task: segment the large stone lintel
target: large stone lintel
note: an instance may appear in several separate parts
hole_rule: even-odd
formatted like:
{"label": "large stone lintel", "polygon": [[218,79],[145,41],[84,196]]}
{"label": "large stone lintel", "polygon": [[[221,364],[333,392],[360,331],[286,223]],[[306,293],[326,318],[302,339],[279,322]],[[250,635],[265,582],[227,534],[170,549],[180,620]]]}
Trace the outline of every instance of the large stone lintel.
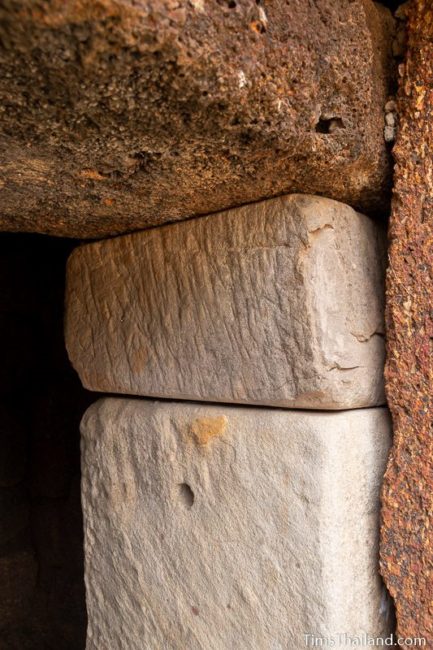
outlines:
{"label": "large stone lintel", "polygon": [[73,0],[19,0],[2,4],[0,11],[0,105],[2,109],[0,143],[0,230],[40,232],[79,237],[96,237],[129,231],[295,191],[315,193],[341,200],[367,212],[380,212],[389,201],[390,166],[383,136],[383,108],[390,88],[392,18],[388,11],[370,0],[318,0],[314,2],[291,0],[196,0],[177,2],[170,0]]}

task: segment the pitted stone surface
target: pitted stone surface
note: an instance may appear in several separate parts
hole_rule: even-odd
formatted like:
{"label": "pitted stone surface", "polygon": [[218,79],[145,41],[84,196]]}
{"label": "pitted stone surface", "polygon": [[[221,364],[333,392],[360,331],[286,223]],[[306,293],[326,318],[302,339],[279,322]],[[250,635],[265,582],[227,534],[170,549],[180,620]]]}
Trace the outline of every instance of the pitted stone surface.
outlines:
{"label": "pitted stone surface", "polygon": [[396,161],[394,194],[389,232],[390,245],[387,284],[387,351],[386,384],[387,396],[392,414],[395,436],[383,487],[383,520],[381,546],[381,565],[384,578],[396,604],[398,633],[403,637],[425,638],[427,648],[433,648],[433,362],[433,89],[433,3],[422,0],[414,0],[404,5],[407,15],[408,48],[405,61],[400,68],[401,77],[398,99],[399,130],[393,154]]}
{"label": "pitted stone surface", "polygon": [[390,423],[386,408],[366,409],[335,414],[111,398],[99,401],[88,410],[82,422],[82,499],[84,511],[87,603],[89,620],[87,650],[160,650],[228,650],[304,649],[306,632],[328,637],[342,633],[380,637],[389,632],[387,600],[378,572],[379,491],[390,439]]}
{"label": "pitted stone surface", "polygon": [[374,221],[335,201],[316,197],[292,195],[202,218],[79,247],[68,261],[66,339],[69,355],[85,386],[94,391],[161,397],[325,409],[339,409],[369,406],[384,403],[383,380],[384,347],[383,338],[383,277],[385,260],[384,233]]}
{"label": "pitted stone surface", "polygon": [[392,75],[391,50],[393,24],[390,12],[371,0],[265,0],[193,0],[184,3],[171,0],[37,0],[18,0],[0,3],[0,105],[2,110],[0,140],[0,229],[33,231],[77,237],[100,237],[214,211],[294,191],[317,193],[347,202],[367,212],[381,212],[390,197],[390,163],[383,135],[385,105]]}

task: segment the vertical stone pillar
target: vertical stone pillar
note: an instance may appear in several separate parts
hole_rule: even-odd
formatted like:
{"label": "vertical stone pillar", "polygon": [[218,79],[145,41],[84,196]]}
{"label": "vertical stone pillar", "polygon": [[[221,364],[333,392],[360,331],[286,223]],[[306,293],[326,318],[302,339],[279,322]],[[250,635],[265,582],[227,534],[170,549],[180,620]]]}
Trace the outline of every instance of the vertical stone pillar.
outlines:
{"label": "vertical stone pillar", "polygon": [[429,647],[433,647],[433,346],[433,303],[432,298],[433,276],[433,5],[430,1],[414,0],[408,4],[408,48],[406,62],[400,66],[400,86],[398,100],[399,132],[394,154],[396,163],[394,193],[390,226],[389,268],[387,282],[387,325],[388,355],[386,367],[386,390],[394,425],[395,438],[383,491],[383,518],[381,548],[381,565],[383,575],[396,604],[399,635],[407,637],[425,637]]}

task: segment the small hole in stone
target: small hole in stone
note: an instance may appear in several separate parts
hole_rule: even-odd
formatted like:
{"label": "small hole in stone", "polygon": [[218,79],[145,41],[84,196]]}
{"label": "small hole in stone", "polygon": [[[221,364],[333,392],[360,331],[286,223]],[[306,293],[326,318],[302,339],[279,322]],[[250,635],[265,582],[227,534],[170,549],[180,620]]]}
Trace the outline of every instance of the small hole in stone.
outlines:
{"label": "small hole in stone", "polygon": [[266,28],[264,24],[259,20],[255,20],[250,23],[250,28],[257,33],[262,34],[266,32]]}
{"label": "small hole in stone", "polygon": [[320,117],[315,127],[316,132],[324,134],[331,134],[338,129],[344,128],[344,124],[342,119],[338,117],[326,118]]}
{"label": "small hole in stone", "polygon": [[182,504],[188,509],[189,509],[193,506],[195,498],[194,494],[190,486],[186,483],[182,483],[178,485],[179,491],[179,497]]}

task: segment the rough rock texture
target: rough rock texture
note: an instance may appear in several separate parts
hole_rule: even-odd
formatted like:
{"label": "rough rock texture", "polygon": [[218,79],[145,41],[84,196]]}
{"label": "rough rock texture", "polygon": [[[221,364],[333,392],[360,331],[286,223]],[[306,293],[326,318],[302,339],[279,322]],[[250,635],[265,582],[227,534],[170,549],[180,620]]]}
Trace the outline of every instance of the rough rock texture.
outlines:
{"label": "rough rock texture", "polygon": [[383,301],[384,231],[370,219],[337,202],[317,197],[291,195],[202,218],[91,244],[75,249],[68,263],[67,284],[66,342],[69,355],[85,386],[96,391],[202,400],[332,409],[368,406],[383,403]]}
{"label": "rough rock texture", "polygon": [[305,633],[329,636],[344,632],[355,635],[364,632],[380,637],[388,631],[388,602],[378,573],[379,493],[390,437],[390,424],[387,409],[370,409],[331,414],[119,399],[102,399],[89,409],[82,422],[82,497],[85,526],[85,569],[89,621],[87,650],[119,649],[222,650],[236,648],[261,650],[306,648]]}
{"label": "rough rock texture", "polygon": [[0,104],[2,112],[0,171],[0,228],[7,230],[37,231],[80,237],[95,237],[137,229],[293,191],[321,193],[367,211],[379,211],[387,204],[390,167],[383,137],[383,107],[390,87],[391,13],[369,0],[265,0],[192,0],[188,3],[169,0],[72,0],[15,0],[0,7]]}
{"label": "rough rock texture", "polygon": [[381,552],[382,572],[396,604],[398,630],[402,636],[413,637],[424,636],[428,641],[428,646],[433,648],[433,436],[433,319],[432,302],[433,266],[433,7],[430,1],[414,0],[408,4],[408,47],[406,63],[400,67],[401,77],[398,105],[400,126],[394,153],[396,163],[395,186],[390,227],[390,260],[387,284],[387,336],[388,356],[386,372],[387,397],[393,416],[395,437],[383,491],[383,518]]}

